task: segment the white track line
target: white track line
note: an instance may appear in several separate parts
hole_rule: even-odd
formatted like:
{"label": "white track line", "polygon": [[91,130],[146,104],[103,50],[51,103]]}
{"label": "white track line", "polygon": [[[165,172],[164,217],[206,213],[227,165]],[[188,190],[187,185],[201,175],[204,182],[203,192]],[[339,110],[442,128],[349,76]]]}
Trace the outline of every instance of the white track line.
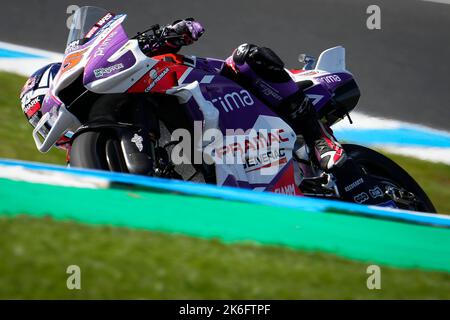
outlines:
{"label": "white track line", "polygon": [[0,58],[0,70],[16,73],[25,76],[29,76],[41,67],[54,62],[62,62],[63,54],[55,52],[33,48],[4,42],[0,42],[0,49],[4,49],[8,50],[21,52],[35,55],[42,56],[42,58]]}
{"label": "white track line", "polygon": [[0,178],[2,178],[17,181],[23,181],[31,183],[44,184],[69,187],[84,188],[92,189],[105,188],[109,188],[109,181],[107,180],[92,176],[85,176],[73,175],[68,173],[56,171],[39,170],[29,169],[22,166],[18,166],[0,165]]}
{"label": "white track line", "polygon": [[449,148],[420,147],[413,147],[391,146],[384,146],[380,145],[380,148],[387,152],[400,155],[417,158],[423,160],[450,165],[450,152]]}
{"label": "white track line", "polygon": [[442,4],[449,4],[450,6],[450,0],[423,0],[421,1],[428,2],[432,2]]}

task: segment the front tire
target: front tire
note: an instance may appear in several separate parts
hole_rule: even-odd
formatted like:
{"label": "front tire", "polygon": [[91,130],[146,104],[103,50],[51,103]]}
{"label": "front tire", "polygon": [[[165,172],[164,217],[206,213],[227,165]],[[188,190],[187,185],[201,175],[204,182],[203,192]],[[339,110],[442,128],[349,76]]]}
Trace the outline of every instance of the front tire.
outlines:
{"label": "front tire", "polygon": [[106,131],[102,131],[88,131],[80,133],[73,141],[70,153],[70,166],[75,167],[120,172],[127,172],[121,152],[119,141]]}
{"label": "front tire", "polygon": [[402,204],[397,204],[400,208],[417,211],[436,213],[436,210],[429,198],[423,190],[418,184],[406,171],[393,161],[387,157],[373,150],[362,146],[351,144],[343,144],[343,147],[349,157],[351,157],[362,170],[385,185],[388,184],[401,188],[412,193],[417,200],[413,207]]}

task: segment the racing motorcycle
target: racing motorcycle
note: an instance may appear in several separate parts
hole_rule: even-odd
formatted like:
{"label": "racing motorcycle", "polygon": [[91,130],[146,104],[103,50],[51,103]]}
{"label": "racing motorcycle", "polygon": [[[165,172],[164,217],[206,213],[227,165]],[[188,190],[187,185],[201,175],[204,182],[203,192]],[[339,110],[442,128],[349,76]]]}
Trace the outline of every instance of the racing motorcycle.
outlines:
{"label": "racing motorcycle", "polygon": [[[129,39],[123,27],[126,14],[115,14],[96,7],[81,7],[74,15],[63,60],[54,76],[49,71],[37,78],[30,78],[21,93],[22,107],[26,113],[39,109],[29,120],[34,127],[33,137],[40,152],[46,152],[53,146],[66,149],[70,166],[194,181],[280,193],[351,201],[363,204],[371,198],[380,198],[380,205],[427,212],[435,212],[433,205],[423,190],[404,170],[391,160],[373,150],[353,144],[342,145],[350,158],[357,165],[360,175],[346,179],[351,182],[342,183],[336,175],[322,171],[301,136],[250,91],[221,73],[224,60],[176,54],[166,54],[148,57],[141,49],[142,43],[167,41],[165,36],[157,32],[157,25]],[[352,75],[345,67],[345,48],[339,46],[323,51],[317,60],[309,56],[301,55],[302,68],[286,70],[310,98],[322,121],[330,126],[350,115],[359,100],[360,92]],[[351,199],[346,199],[341,195],[345,190],[357,188],[366,177],[376,181],[376,188],[361,192]],[[181,158],[199,154],[201,161],[174,161],[180,143],[187,143]],[[39,83],[47,84],[44,98],[32,98],[31,93]],[[214,138],[204,140],[204,135],[195,133],[215,130]],[[228,156],[237,156],[241,161],[222,161]],[[189,135],[178,134],[181,130]]]}

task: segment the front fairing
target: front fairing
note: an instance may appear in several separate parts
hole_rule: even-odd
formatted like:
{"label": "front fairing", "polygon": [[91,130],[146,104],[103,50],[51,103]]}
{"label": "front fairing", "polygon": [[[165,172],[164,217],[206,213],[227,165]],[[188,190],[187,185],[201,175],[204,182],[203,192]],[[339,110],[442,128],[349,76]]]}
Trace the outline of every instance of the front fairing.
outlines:
{"label": "front fairing", "polygon": [[89,91],[101,94],[118,93],[123,93],[128,91],[131,87],[154,67],[159,61],[148,57],[143,53],[137,40],[133,39],[130,40],[123,29],[122,25],[114,23],[109,30],[102,32],[100,42],[99,40],[88,54],[88,58],[84,69],[83,78],[83,84]]}
{"label": "front fairing", "polygon": [[[43,119],[47,119],[45,125],[47,131],[52,127],[60,113],[61,108],[65,106],[64,102],[59,98],[59,93],[75,81],[79,76],[83,74],[85,68],[89,63],[90,59],[95,56],[94,54],[100,43],[109,35],[112,30],[120,29],[124,33],[121,23],[125,20],[126,15],[111,15],[111,19],[100,28],[97,28],[96,32],[92,32],[88,34],[89,38],[82,39],[73,41],[67,46],[60,69],[56,75],[43,101],[41,110]],[[60,140],[66,141],[72,134],[71,130],[77,129],[75,128],[67,128],[68,130],[62,133]],[[41,136],[46,137],[46,132],[40,132]]]}
{"label": "front fairing", "polygon": [[61,91],[75,81],[84,71],[86,66],[92,58],[94,58],[100,44],[113,30],[118,29],[124,34],[121,24],[125,19],[127,15],[118,15],[111,17],[113,18],[89,38],[82,39],[71,42],[66,49],[60,69],[50,87],[42,106],[43,114],[52,111],[54,112],[58,110],[63,103],[59,98],[58,95]]}

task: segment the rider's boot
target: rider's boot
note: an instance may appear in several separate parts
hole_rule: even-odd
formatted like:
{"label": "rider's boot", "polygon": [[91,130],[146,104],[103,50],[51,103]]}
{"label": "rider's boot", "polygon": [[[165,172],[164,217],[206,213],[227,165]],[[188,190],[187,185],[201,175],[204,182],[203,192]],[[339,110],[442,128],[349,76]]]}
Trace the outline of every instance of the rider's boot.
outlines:
{"label": "rider's boot", "polygon": [[310,149],[314,150],[320,168],[328,173],[332,173],[335,179],[341,198],[346,201],[367,204],[395,206],[385,195],[381,186],[373,179],[364,173],[358,165],[350,158],[348,158],[343,148],[334,137],[331,129],[323,124],[318,118],[314,106],[301,90],[295,94],[287,98],[279,107],[279,113],[284,115],[283,117],[298,133],[302,134]]}
{"label": "rider's boot", "polygon": [[294,94],[284,100],[277,109],[289,124],[299,133],[303,135],[306,142],[311,150],[313,150],[319,165],[321,169],[327,172],[331,171],[334,167],[339,167],[346,161],[347,157],[345,152],[340,143],[334,137],[330,128],[326,126],[319,120],[315,109],[311,102],[301,89]]}

